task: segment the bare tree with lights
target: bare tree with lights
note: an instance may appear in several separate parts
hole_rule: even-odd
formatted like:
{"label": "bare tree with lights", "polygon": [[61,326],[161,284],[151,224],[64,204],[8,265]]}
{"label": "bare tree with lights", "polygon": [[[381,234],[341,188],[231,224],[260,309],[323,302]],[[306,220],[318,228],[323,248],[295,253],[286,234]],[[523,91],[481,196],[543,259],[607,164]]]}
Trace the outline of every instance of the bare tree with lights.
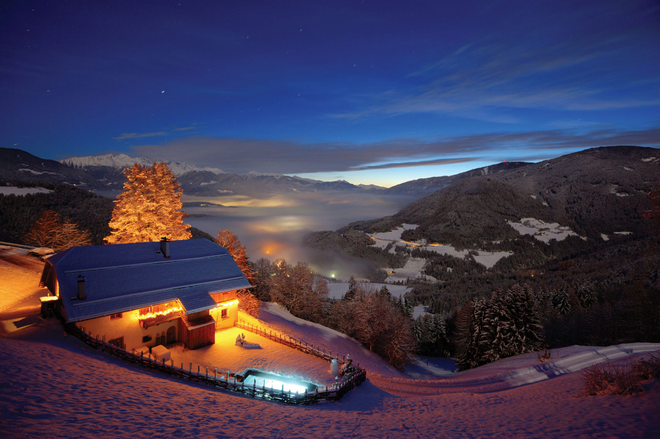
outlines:
{"label": "bare tree with lights", "polygon": [[125,170],[124,174],[127,179],[122,193],[117,198],[110,223],[111,233],[105,240],[108,244],[115,244],[158,241],[164,237],[170,240],[191,239],[190,226],[183,223],[183,218],[188,215],[182,210],[181,197],[183,193],[171,170],[163,163],[155,163],[151,168],[137,164]]}

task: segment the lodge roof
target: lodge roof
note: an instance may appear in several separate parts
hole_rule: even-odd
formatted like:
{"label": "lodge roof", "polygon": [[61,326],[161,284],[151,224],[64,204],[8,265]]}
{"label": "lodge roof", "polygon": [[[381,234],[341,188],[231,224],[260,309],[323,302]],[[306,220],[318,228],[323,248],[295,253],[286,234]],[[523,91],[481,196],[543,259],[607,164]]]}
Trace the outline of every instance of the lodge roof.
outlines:
{"label": "lodge roof", "polygon": [[[192,239],[169,242],[170,258],[165,258],[158,242],[75,247],[46,259],[41,285],[48,286],[51,292],[55,292],[55,277],[59,284],[60,295],[69,323],[133,310],[178,299],[188,314],[210,309],[217,305],[210,294],[251,287],[249,283],[226,249],[206,239]],[[79,275],[84,277],[85,300],[77,300]]]}

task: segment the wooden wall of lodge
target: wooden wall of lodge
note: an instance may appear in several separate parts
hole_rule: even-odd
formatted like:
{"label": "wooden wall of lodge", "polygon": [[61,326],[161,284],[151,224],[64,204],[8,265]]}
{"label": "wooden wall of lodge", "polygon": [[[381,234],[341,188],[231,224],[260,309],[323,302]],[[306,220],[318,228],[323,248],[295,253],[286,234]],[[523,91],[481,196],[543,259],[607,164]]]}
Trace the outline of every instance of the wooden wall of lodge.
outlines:
{"label": "wooden wall of lodge", "polygon": [[[172,316],[176,318],[180,317],[178,327],[177,340],[183,341],[186,346],[190,349],[195,349],[215,343],[215,338],[216,324],[208,324],[204,326],[189,328],[184,321],[184,317],[179,312]],[[139,309],[139,315],[159,312],[179,306],[178,300]],[[217,304],[236,299],[236,291],[231,291],[227,292],[210,294]],[[209,316],[209,311],[189,315],[186,320],[195,321]],[[153,324],[158,325],[169,319],[166,317],[154,319]]]}

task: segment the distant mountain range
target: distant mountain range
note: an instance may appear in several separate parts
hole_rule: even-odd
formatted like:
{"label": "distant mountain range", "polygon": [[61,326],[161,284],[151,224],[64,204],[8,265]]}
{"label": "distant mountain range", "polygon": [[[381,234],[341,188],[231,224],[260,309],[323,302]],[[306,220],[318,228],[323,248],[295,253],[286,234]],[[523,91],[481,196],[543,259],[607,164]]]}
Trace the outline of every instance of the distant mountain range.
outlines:
{"label": "distant mountain range", "polygon": [[[40,158],[18,149],[0,148],[0,180],[9,181],[67,183],[93,190],[121,190],[125,181],[123,170],[137,163],[150,167],[155,162],[147,157],[134,158],[124,154],[110,154],[98,156],[74,157],[59,162]],[[262,174],[253,172],[246,174],[229,173],[215,168],[203,168],[178,162],[166,162],[176,177],[186,195],[211,196],[236,195],[244,195],[256,198],[267,198],[277,194],[296,192],[347,191],[359,192],[370,191],[383,192],[385,188],[374,186],[357,186],[344,181],[327,182],[275,174]]]}
{"label": "distant mountain range", "polygon": [[[456,175],[413,180],[388,188],[371,185],[354,185],[345,181],[328,182],[274,174],[249,173],[240,175],[213,168],[202,168],[178,162],[166,162],[177,178],[185,194],[203,196],[242,195],[258,198],[267,198],[278,194],[327,191],[367,192],[391,195],[404,195],[417,200],[392,217],[358,224],[363,228],[380,230],[404,222],[420,224],[417,234],[432,239],[458,239],[450,230],[479,228],[509,230],[501,225],[505,220],[528,215],[569,225],[579,233],[610,233],[609,227],[630,228],[636,223],[630,217],[653,185],[657,185],[660,172],[660,153],[659,149],[628,146],[591,149],[539,163],[508,162],[476,169]],[[66,183],[92,190],[121,190],[125,179],[122,171],[136,163],[151,167],[153,160],[145,157],[134,158],[124,154],[78,157],[57,161],[39,158],[19,149],[0,148],[0,180],[9,181]],[[471,208],[489,215],[468,214]]]}

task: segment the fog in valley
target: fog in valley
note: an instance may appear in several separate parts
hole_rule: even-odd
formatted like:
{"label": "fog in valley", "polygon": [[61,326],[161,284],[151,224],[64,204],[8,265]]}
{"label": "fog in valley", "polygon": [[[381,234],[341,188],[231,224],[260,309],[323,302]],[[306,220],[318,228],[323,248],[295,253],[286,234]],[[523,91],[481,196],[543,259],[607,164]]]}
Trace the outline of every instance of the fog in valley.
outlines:
{"label": "fog in valley", "polygon": [[184,210],[189,214],[185,222],[213,236],[221,229],[230,229],[236,234],[244,245],[251,260],[255,261],[263,257],[273,260],[284,257],[288,263],[307,262],[318,272],[325,275],[345,279],[351,276],[363,277],[366,273],[364,262],[358,259],[313,250],[302,246],[303,239],[311,232],[338,229],[354,221],[373,219],[394,214],[411,201],[412,197],[339,192],[324,192],[320,193],[295,193],[277,196],[267,199],[257,199],[241,196],[203,197],[183,196],[184,203],[214,203],[207,206],[185,206]]}

